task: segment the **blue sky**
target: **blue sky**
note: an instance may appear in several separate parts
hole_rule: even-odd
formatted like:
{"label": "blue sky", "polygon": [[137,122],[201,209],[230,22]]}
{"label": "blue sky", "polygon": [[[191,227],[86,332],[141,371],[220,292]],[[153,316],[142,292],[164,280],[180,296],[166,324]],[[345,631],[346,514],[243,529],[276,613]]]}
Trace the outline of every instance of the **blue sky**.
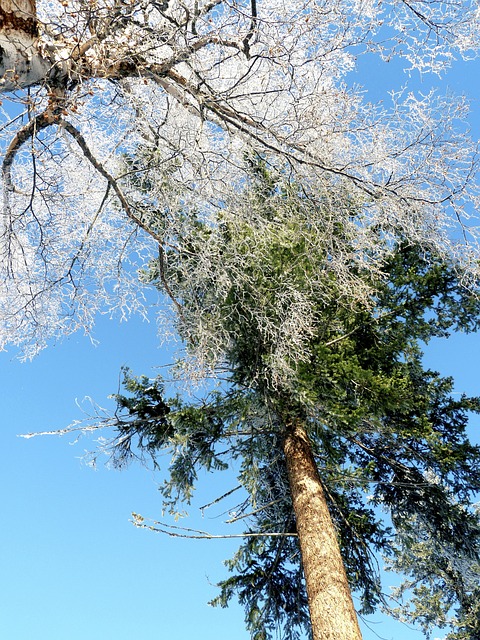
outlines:
{"label": "blue sky", "polygon": [[4,455],[1,467],[0,582],[0,637],[12,640],[65,640],[113,638],[120,640],[141,637],[180,639],[186,637],[221,639],[233,629],[240,629],[239,638],[244,637],[241,611],[216,611],[205,604],[216,593],[211,584],[222,576],[221,558],[228,556],[233,547],[227,542],[200,541],[196,544],[168,539],[136,528],[129,522],[132,511],[159,518],[160,502],[155,480],[150,472],[138,466],[121,473],[100,467],[95,472],[80,459],[88,445],[86,440],[72,446],[72,438],[43,437],[27,440],[16,437],[20,433],[46,427],[61,427],[80,415],[74,399],[90,394],[103,403],[109,393],[116,391],[120,365],[127,363],[136,371],[152,372],[152,364],[162,362],[162,352],[156,348],[155,327],[136,319],[122,325],[102,317],[97,328],[101,346],[93,347],[87,338],[75,337],[42,353],[31,363],[13,362],[8,354],[1,354],[0,373],[3,423],[0,433]]}
{"label": "blue sky", "polygon": [[[212,584],[226,575],[221,563],[237,547],[235,541],[188,541],[171,539],[135,528],[129,520],[132,511],[154,518],[160,517],[160,496],[156,489],[158,480],[151,472],[136,465],[121,473],[99,467],[95,472],[82,461],[83,452],[90,447],[86,439],[72,445],[72,438],[44,437],[26,440],[18,437],[19,433],[63,427],[81,414],[74,401],[90,394],[102,405],[109,394],[116,391],[120,367],[127,363],[135,373],[155,374],[154,368],[169,360],[168,352],[160,348],[154,322],[147,323],[136,317],[124,324],[101,316],[94,334],[100,345],[94,346],[87,337],[77,335],[44,351],[32,362],[22,363],[15,359],[15,352],[0,353],[1,439],[2,460],[0,473],[2,516],[0,520],[0,637],[10,640],[129,640],[133,638],[233,640],[247,640],[242,611],[237,605],[226,610],[212,609],[206,602],[217,593]],[[480,360],[480,337],[460,335],[446,341],[435,340],[428,348],[426,358],[430,366],[456,378],[457,390],[480,395],[478,367]],[[457,65],[445,81],[457,91],[464,89],[473,101],[472,128],[477,137],[480,130],[479,63]],[[374,615],[363,639],[419,640],[424,636]],[[371,76],[372,99],[380,97],[388,69],[379,62]],[[223,475],[218,475],[206,487],[207,494],[222,489]],[[480,442],[479,418],[475,418],[470,426],[473,439]],[[211,529],[217,522],[207,520],[200,525]]]}

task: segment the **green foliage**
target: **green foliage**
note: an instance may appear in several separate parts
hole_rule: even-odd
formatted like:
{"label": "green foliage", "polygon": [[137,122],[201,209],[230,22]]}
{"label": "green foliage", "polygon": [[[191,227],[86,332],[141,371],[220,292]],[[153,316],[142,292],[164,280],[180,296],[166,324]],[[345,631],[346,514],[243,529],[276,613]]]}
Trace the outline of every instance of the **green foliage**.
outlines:
{"label": "green foliage", "polygon": [[225,563],[227,567],[234,575],[220,583],[221,591],[220,595],[212,601],[213,605],[227,606],[231,598],[236,594],[239,601],[245,608],[247,628],[251,633],[252,639],[259,640],[273,636],[278,629],[282,629],[285,637],[295,639],[300,637],[301,628],[308,628],[308,609],[304,581],[300,561],[298,544],[295,538],[285,537],[280,539],[251,537],[243,544],[232,559]]}
{"label": "green foliage", "polygon": [[[430,523],[416,516],[403,526],[391,562],[391,569],[406,574],[410,577],[394,594],[401,599],[407,590],[411,593],[411,598],[407,603],[397,608],[395,613],[400,617],[415,622],[429,635],[430,628],[436,624],[445,627],[449,626],[452,630],[447,636],[447,640],[470,640],[479,636],[480,628],[480,572],[478,540],[479,526],[466,512],[457,514],[459,521],[463,514],[470,522],[471,530],[475,532],[476,526],[476,539],[467,543],[465,548],[457,541],[452,542],[432,532]],[[463,535],[464,531],[457,531],[456,535]]]}
{"label": "green foliage", "polygon": [[[388,605],[381,588],[376,556],[384,554],[393,570],[402,572],[409,578],[397,595],[412,596],[395,614],[419,623],[427,633],[435,624],[451,628],[450,639],[474,640],[480,633],[478,598],[480,537],[479,513],[471,506],[472,498],[480,489],[480,448],[469,443],[466,431],[469,413],[480,413],[480,399],[452,396],[453,381],[423,367],[421,345],[434,336],[446,336],[451,331],[477,331],[480,299],[463,287],[457,267],[442,256],[405,242],[399,232],[378,269],[368,263],[376,257],[356,247],[349,232],[364,206],[342,191],[314,203],[303,189],[276,179],[262,161],[251,160],[252,180],[236,203],[215,213],[214,219],[203,219],[194,212],[187,212],[175,237],[169,237],[164,264],[155,263],[145,276],[162,289],[165,281],[180,308],[177,329],[194,356],[202,350],[211,366],[220,366],[228,381],[198,402],[166,398],[163,382],[126,377],[127,396],[119,395],[118,435],[112,451],[117,464],[123,464],[136,450],[150,454],[156,462],[166,450],[172,454],[168,478],[163,488],[166,505],[175,513],[180,500],[189,502],[200,470],[222,470],[234,464],[247,499],[236,511],[248,523],[246,540],[227,566],[233,575],[220,583],[220,593],[213,603],[226,606],[235,593],[245,607],[247,626],[255,640],[271,637],[278,628],[286,640],[295,640],[308,624],[307,600],[282,448],[286,425],[294,418],[301,419],[309,435],[338,536],[350,586],[358,594],[364,614]],[[346,272],[332,265],[338,251],[348,252]]]}

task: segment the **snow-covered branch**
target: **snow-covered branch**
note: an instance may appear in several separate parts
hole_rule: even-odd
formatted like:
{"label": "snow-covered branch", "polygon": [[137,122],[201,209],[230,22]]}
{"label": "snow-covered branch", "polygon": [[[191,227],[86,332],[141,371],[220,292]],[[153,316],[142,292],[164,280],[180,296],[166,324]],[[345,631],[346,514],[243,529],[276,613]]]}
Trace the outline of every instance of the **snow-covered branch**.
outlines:
{"label": "snow-covered branch", "polygon": [[[0,238],[0,345],[28,343],[32,354],[50,338],[92,324],[95,310],[118,309],[123,313],[142,304],[132,276],[122,265],[133,259],[140,264],[176,235],[184,213],[201,210],[205,216],[234,199],[246,182],[245,159],[252,151],[263,156],[272,170],[303,186],[313,202],[347,190],[362,212],[353,223],[360,253],[378,256],[373,228],[388,236],[399,231],[408,238],[456,257],[471,282],[477,278],[478,252],[473,212],[479,203],[476,147],[466,132],[467,105],[451,96],[415,95],[407,90],[393,95],[390,107],[365,104],[361,90],[347,85],[361,55],[400,56],[408,69],[441,73],[456,56],[475,56],[480,40],[479,13],[474,0],[451,3],[416,0],[375,3],[370,0],[268,0],[216,1],[46,0],[0,0],[0,89],[7,100],[20,105],[24,113],[6,117],[0,132],[3,148],[3,227]],[[344,255],[334,255],[338,273],[347,268]],[[175,312],[182,310],[172,295]]]}

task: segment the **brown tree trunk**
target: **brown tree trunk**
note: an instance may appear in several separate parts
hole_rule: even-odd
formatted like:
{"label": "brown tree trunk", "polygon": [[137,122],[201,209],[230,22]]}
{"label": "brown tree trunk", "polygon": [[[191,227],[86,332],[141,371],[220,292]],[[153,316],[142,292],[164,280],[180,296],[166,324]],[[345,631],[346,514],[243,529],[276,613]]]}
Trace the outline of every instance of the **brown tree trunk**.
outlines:
{"label": "brown tree trunk", "polygon": [[361,634],[355,612],[335,530],[329,511],[324,492],[313,456],[310,442],[301,424],[295,424],[289,429],[284,442],[284,448],[300,546],[309,604],[312,631],[314,640],[361,640]]}

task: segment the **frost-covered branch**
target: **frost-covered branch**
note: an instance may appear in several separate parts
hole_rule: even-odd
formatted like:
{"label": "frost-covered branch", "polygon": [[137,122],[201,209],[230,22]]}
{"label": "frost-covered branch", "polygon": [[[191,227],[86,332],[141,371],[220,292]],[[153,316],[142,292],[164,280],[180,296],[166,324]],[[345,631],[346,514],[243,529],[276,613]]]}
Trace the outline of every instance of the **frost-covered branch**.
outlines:
{"label": "frost-covered branch", "polygon": [[297,537],[297,533],[287,532],[248,532],[237,534],[214,534],[204,531],[185,527],[181,527],[158,521],[154,521],[150,524],[146,521],[144,517],[138,514],[132,513],[133,522],[136,527],[146,529],[155,532],[164,534],[170,537],[192,539],[226,539],[247,538],[280,537]]}
{"label": "frost-covered branch", "polygon": [[[3,151],[3,227],[0,237],[0,345],[25,343],[29,355],[45,345],[49,338],[92,324],[96,310],[117,310],[123,314],[143,305],[133,286],[135,270],[175,236],[184,214],[201,210],[206,217],[235,198],[248,179],[244,158],[253,152],[262,156],[273,171],[303,186],[313,202],[347,189],[362,211],[350,227],[358,234],[359,251],[376,255],[371,268],[381,267],[373,229],[388,236],[398,230],[412,241],[454,257],[464,271],[466,283],[476,282],[478,266],[477,225],[474,215],[480,204],[477,181],[478,153],[466,130],[467,105],[451,96],[417,95],[407,90],[393,95],[390,106],[366,104],[361,89],[350,85],[351,73],[361,55],[398,56],[412,72],[443,71],[456,56],[475,56],[480,42],[479,14],[474,0],[455,3],[414,1],[373,3],[368,0],[336,0],[325,2],[271,0],[158,2],[113,0],[14,2],[3,0],[0,4],[0,91],[25,111],[23,116],[6,118],[0,132]],[[337,273],[348,271],[347,257],[340,252],[332,255]],[[171,296],[175,313],[181,312],[181,302]],[[107,185],[111,185],[106,202],[100,207]]]}

